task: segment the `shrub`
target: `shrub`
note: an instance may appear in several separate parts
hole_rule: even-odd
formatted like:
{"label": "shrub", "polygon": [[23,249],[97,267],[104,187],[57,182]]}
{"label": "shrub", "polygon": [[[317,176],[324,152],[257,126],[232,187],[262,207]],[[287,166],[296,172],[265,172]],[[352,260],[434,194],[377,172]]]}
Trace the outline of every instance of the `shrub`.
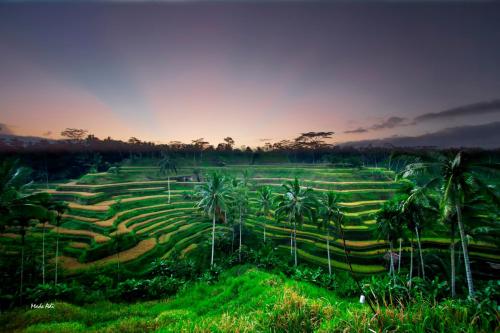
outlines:
{"label": "shrub", "polygon": [[153,279],[149,280],[148,294],[149,298],[161,298],[166,296],[170,296],[175,294],[183,284],[183,281],[172,277],[158,277]]}
{"label": "shrub", "polygon": [[183,283],[182,281],[172,277],[165,277],[162,276],[151,279],[144,279],[140,280],[136,279],[129,279],[118,284],[116,291],[115,297],[119,300],[132,301],[142,299],[155,299],[173,295],[179,290]]}
{"label": "shrub", "polygon": [[190,260],[156,260],[150,265],[152,266],[150,274],[151,277],[162,276],[179,278],[180,279],[191,280],[198,274],[197,269],[194,261]]}
{"label": "shrub", "polygon": [[74,301],[84,293],[82,287],[76,284],[70,285],[69,287],[66,283],[61,283],[57,285],[49,284],[41,284],[31,289],[27,289],[27,300],[32,303],[43,303],[56,300],[63,301]]}

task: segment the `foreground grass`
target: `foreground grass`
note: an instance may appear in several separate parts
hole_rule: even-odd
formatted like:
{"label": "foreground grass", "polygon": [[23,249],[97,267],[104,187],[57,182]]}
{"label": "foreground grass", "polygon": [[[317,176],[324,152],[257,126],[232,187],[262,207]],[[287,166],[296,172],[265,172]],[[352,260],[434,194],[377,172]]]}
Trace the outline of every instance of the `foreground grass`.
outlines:
{"label": "foreground grass", "polygon": [[293,281],[282,276],[263,272],[253,268],[243,266],[232,269],[223,274],[218,282],[212,285],[202,282],[188,286],[172,299],[131,304],[117,304],[105,302],[81,306],[72,305],[67,303],[55,303],[53,309],[20,309],[0,315],[0,326],[7,332],[146,332],[150,331],[167,332],[370,332],[370,328],[376,331],[449,332],[476,332],[482,330],[474,325],[474,319],[467,310],[456,303],[444,303],[437,305],[422,303],[409,307],[387,308],[379,309],[378,319],[375,319],[367,306],[360,304],[355,299],[341,299],[335,296],[333,292],[302,282]]}

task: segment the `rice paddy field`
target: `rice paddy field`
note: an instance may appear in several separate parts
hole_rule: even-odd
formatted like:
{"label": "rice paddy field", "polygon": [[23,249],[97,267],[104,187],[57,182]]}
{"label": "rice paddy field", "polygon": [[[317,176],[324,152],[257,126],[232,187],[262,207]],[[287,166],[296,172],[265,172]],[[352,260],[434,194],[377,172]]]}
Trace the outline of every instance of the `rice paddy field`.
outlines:
{"label": "rice paddy field", "polygon": [[[376,226],[375,215],[385,202],[396,194],[405,184],[396,180],[394,172],[381,168],[366,168],[358,169],[297,165],[235,165],[223,167],[198,167],[196,173],[192,167],[181,168],[169,179],[159,176],[159,169],[155,166],[123,166],[118,174],[109,172],[87,174],[79,179],[50,185],[46,188],[36,190],[49,192],[54,199],[68,201],[69,206],[58,229],[61,245],[60,263],[64,276],[70,276],[84,272],[90,268],[97,269],[118,263],[132,274],[139,274],[148,270],[148,263],[158,258],[168,259],[173,256],[184,258],[203,255],[211,230],[211,220],[196,208],[193,193],[194,187],[202,183],[205,175],[216,171],[240,177],[245,170],[249,173],[250,199],[250,212],[245,218],[245,232],[251,234],[253,240],[262,239],[265,221],[267,239],[272,240],[276,250],[285,254],[290,252],[290,226],[284,222],[256,216],[256,190],[263,185],[271,186],[276,195],[282,191],[282,183],[297,177],[304,186],[310,187],[316,192],[334,191],[338,196],[345,215],[344,221],[347,247],[351,256],[353,271],[362,274],[382,273],[388,269],[383,257],[389,246],[383,241],[377,239],[374,233]],[[306,220],[297,232],[298,261],[302,264],[327,267],[326,233]],[[472,263],[476,276],[497,276],[500,263],[500,255],[495,245],[484,242],[470,241],[469,248]],[[424,252],[448,251],[450,240],[436,222],[435,227],[423,234],[422,243]],[[330,237],[332,267],[341,270],[347,269],[341,240]],[[17,235],[7,231],[0,235],[2,245],[15,244]],[[44,228],[41,224],[28,229],[28,236],[39,238]],[[45,224],[45,231],[49,237],[57,232],[55,225]],[[409,241],[402,243],[403,260],[408,259]],[[221,232],[228,231],[230,226],[218,223],[217,230]]]}

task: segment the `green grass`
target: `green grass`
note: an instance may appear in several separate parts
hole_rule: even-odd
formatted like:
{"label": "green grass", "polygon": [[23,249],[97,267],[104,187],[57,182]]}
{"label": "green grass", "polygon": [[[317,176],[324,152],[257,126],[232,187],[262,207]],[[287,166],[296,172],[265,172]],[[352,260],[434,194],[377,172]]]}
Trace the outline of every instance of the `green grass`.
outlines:
{"label": "green grass", "polygon": [[303,282],[294,281],[283,276],[265,272],[246,266],[238,266],[222,274],[218,282],[212,285],[202,282],[187,285],[174,297],[157,301],[139,302],[134,304],[102,302],[80,306],[59,302],[54,303],[54,309],[17,309],[0,315],[0,325],[5,331],[65,333],[76,332],[242,332],[369,332],[369,330],[389,332],[483,332],[485,328],[479,327],[472,311],[457,302],[445,302],[438,304],[422,302],[403,307],[377,307],[377,319],[373,316],[367,305],[358,303],[357,299],[339,298],[334,292]]}

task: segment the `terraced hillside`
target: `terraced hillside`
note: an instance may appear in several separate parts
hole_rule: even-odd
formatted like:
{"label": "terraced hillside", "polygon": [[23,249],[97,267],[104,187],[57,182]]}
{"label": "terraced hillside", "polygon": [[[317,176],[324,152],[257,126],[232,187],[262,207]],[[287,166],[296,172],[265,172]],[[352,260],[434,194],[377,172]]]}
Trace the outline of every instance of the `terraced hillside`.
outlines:
{"label": "terraced hillside", "polygon": [[[373,232],[376,227],[375,214],[387,199],[392,197],[404,184],[394,181],[394,174],[389,170],[372,168],[356,169],[337,169],[320,166],[246,166],[214,167],[199,168],[197,173],[191,168],[181,168],[176,176],[168,179],[158,176],[158,167],[122,167],[118,173],[103,173],[89,174],[76,181],[55,185],[48,191],[55,197],[69,202],[69,209],[64,216],[59,232],[64,245],[60,262],[67,274],[73,274],[94,267],[102,267],[120,262],[133,270],[141,270],[145,264],[158,257],[167,258],[175,253],[183,257],[190,256],[207,243],[212,222],[196,210],[192,193],[193,188],[204,179],[200,176],[215,170],[241,177],[243,170],[248,170],[251,178],[251,203],[256,201],[256,188],[264,184],[271,186],[278,193],[283,182],[298,177],[304,185],[309,186],[318,192],[332,190],[337,193],[344,207],[347,243],[352,259],[353,269],[360,273],[376,273],[386,270],[383,256],[387,250],[387,244],[375,239]],[[297,233],[299,261],[317,265],[327,265],[325,234],[307,221]],[[473,241],[470,245],[470,254],[474,265],[485,265],[489,267],[500,265],[500,256],[496,247],[490,244]],[[274,240],[277,250],[289,253],[289,227],[282,223],[267,221],[267,238]],[[424,234],[423,243],[424,251],[434,250],[448,251],[450,241],[438,232]],[[333,267],[347,270],[341,241],[332,237],[330,241]],[[250,214],[246,219],[246,227],[261,239],[263,230],[263,218]],[[229,229],[228,225],[217,225],[220,231]],[[55,226],[49,226],[51,233],[57,232]],[[42,231],[40,225],[31,232]],[[404,251],[409,251],[408,244],[404,244]],[[168,189],[169,185],[171,190],[170,203]]]}

